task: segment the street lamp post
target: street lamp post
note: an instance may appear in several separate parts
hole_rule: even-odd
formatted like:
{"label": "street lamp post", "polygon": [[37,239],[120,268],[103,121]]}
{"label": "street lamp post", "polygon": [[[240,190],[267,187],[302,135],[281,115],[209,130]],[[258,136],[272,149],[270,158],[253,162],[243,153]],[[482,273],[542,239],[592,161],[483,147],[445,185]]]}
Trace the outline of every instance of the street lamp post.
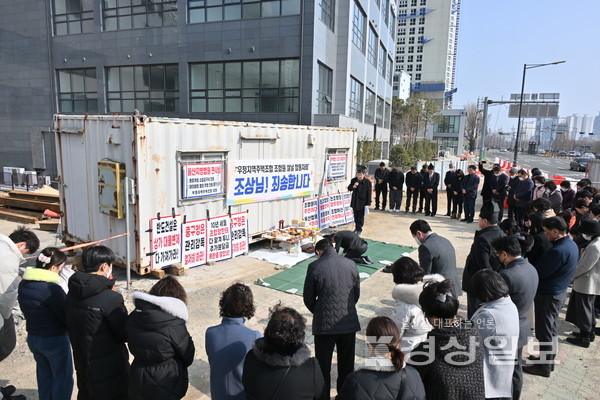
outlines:
{"label": "street lamp post", "polygon": [[521,91],[519,100],[518,119],[516,138],[514,152],[514,158],[513,162],[514,166],[518,166],[517,165],[519,146],[519,142],[521,127],[521,120],[523,100],[526,74],[527,69],[530,69],[542,67],[550,65],[555,65],[563,63],[567,61],[562,60],[562,61],[540,64],[524,64],[523,71]]}

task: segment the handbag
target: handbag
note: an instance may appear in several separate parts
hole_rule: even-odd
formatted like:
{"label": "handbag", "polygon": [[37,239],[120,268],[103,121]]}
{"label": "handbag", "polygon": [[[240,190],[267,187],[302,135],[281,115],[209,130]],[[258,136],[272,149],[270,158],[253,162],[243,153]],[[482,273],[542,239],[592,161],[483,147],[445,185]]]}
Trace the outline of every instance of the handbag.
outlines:
{"label": "handbag", "polygon": [[290,366],[288,366],[283,376],[279,382],[272,396],[271,400],[275,400],[276,399],[282,385],[290,370]]}

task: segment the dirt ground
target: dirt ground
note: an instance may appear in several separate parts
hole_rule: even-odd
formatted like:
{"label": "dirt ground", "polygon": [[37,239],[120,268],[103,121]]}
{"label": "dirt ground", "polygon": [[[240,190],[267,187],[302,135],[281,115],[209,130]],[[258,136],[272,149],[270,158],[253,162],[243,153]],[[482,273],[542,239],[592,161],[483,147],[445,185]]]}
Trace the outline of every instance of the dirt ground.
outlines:
{"label": "dirt ground", "polygon": [[[311,315],[303,304],[300,296],[288,294],[252,284],[255,280],[276,274],[275,265],[244,256],[234,259],[188,270],[180,280],[187,290],[190,315],[188,327],[196,346],[195,360],[189,371],[190,385],[186,399],[208,399],[210,394],[209,383],[209,368],[204,346],[204,335],[207,327],[220,323],[218,304],[220,293],[234,282],[240,281],[250,285],[253,291],[257,308],[256,316],[246,324],[251,327],[262,331],[266,325],[269,308],[279,301],[296,308],[307,317],[307,343],[312,346],[312,335],[310,331]],[[27,346],[24,321],[18,317],[18,346],[9,357],[0,363],[0,387],[10,383],[29,399],[37,398],[35,371],[35,362]],[[408,246],[416,246],[410,233],[408,227],[420,215],[373,211],[367,217],[362,237]],[[361,298],[357,306],[363,330],[370,318],[376,315],[390,315],[392,306],[391,293],[393,283],[389,274],[377,272],[361,284]],[[478,223],[468,224],[452,220],[444,216],[446,209],[445,192],[440,192],[438,214],[435,218],[425,217],[435,232],[451,240],[456,249],[458,266],[461,272]],[[128,310],[132,311],[131,292],[138,290],[147,291],[156,281],[153,277],[132,275],[132,291],[126,291],[125,271],[115,270],[118,289],[125,297]],[[39,231],[44,246],[55,245],[52,234]],[[0,221],[0,233],[9,234],[16,224]],[[358,362],[364,346],[359,333],[357,344]],[[352,224],[345,229],[355,229]],[[411,256],[417,258],[414,251]]]}

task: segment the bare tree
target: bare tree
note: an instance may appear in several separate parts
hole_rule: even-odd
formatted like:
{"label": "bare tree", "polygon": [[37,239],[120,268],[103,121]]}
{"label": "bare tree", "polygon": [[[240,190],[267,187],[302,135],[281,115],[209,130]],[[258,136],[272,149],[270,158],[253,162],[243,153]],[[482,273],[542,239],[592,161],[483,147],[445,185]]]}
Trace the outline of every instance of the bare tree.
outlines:
{"label": "bare tree", "polygon": [[411,144],[418,140],[425,138],[427,125],[437,122],[441,117],[439,105],[433,100],[416,95],[418,96],[412,96],[406,100],[394,98],[392,105],[392,134],[394,137],[393,143],[400,143]]}
{"label": "bare tree", "polygon": [[479,110],[476,104],[470,103],[465,106],[466,117],[465,124],[465,137],[469,142],[469,151],[475,151],[476,145],[477,140],[480,135],[482,126],[482,119],[483,117],[482,110]]}

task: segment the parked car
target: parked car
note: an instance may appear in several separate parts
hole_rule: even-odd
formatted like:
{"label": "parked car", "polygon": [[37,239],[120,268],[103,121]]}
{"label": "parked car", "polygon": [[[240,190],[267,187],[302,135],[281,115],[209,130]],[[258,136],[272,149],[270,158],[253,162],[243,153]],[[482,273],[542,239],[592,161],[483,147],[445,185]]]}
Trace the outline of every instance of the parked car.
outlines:
{"label": "parked car", "polygon": [[508,151],[507,148],[500,148],[499,151],[502,152],[507,152]]}
{"label": "parked car", "polygon": [[581,171],[585,172],[587,170],[588,158],[577,158],[570,162],[570,170]]}
{"label": "parked car", "polygon": [[597,157],[592,153],[584,153],[581,157],[583,158],[594,159]]}
{"label": "parked car", "polygon": [[557,152],[558,156],[566,156],[568,155],[567,151],[561,150]]}

